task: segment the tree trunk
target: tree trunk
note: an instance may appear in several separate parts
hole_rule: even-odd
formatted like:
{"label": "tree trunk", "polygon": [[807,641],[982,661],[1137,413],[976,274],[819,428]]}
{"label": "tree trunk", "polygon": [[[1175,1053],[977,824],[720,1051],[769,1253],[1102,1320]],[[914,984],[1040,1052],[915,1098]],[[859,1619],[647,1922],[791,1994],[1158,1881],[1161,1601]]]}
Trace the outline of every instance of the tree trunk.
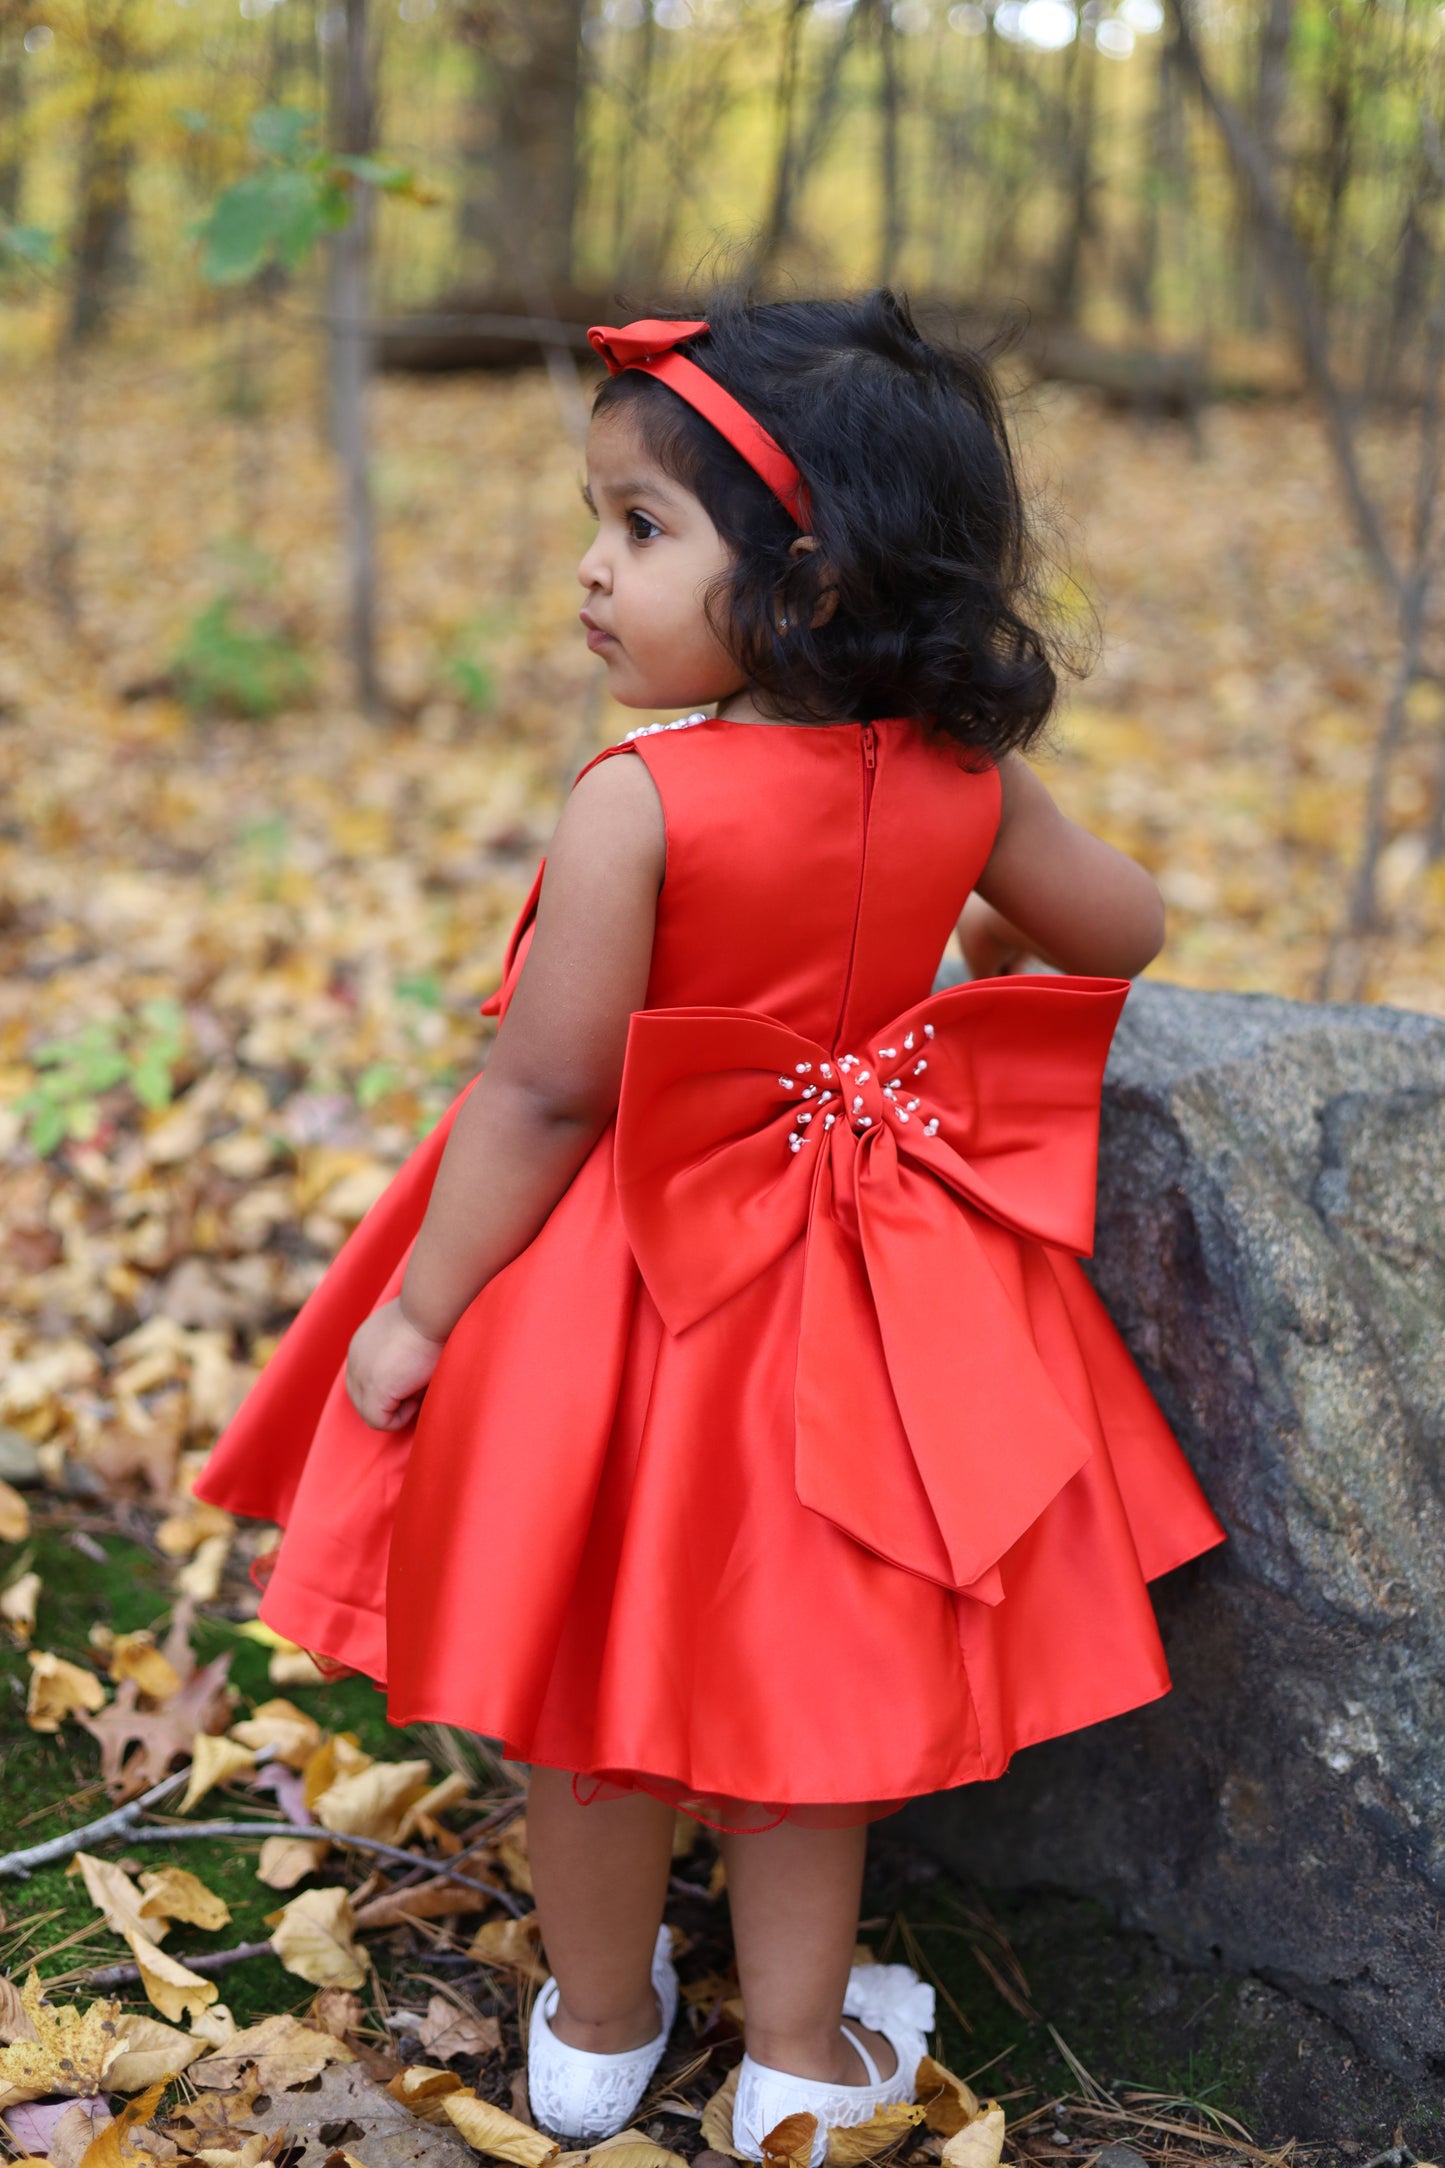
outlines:
{"label": "tree trunk", "polygon": [[469,177],[461,211],[462,239],[470,254],[484,248],[496,283],[524,294],[540,314],[547,294],[571,284],[577,189],[581,32],[586,0],[469,0],[458,24],[479,55],[464,155]]}
{"label": "tree trunk", "polygon": [[[1278,169],[1280,131],[1288,88],[1287,53],[1293,26],[1295,0],[1267,0],[1259,35],[1254,100],[1254,130],[1272,173]],[[1253,331],[1263,331],[1269,323],[1268,287],[1255,237],[1251,233],[1245,258],[1240,267],[1243,323]]]}
{"label": "tree trunk", "polygon": [[[332,437],[344,481],[348,608],[348,650],[357,702],[371,720],[381,715],[382,700],[375,659],[375,573],[374,524],[368,460],[368,392],[372,366],[369,287],[373,190],[359,179],[354,183],[351,218],[332,238],[329,277],[331,311],[330,368]],[[367,0],[345,0],[345,36],[335,51],[330,134],[333,148],[351,155],[367,155],[375,146],[374,69],[368,34]]]}
{"label": "tree trunk", "polygon": [[876,8],[880,42],[879,117],[879,176],[882,218],[878,262],[878,281],[886,284],[897,277],[903,242],[903,216],[899,164],[899,126],[900,92],[897,39],[890,3],[885,0]]}
{"label": "tree trunk", "polygon": [[133,62],[129,0],[116,0],[115,7],[92,22],[91,47],[95,70],[93,85],[81,122],[75,219],[71,237],[72,278],[69,318],[70,339],[79,346],[103,334],[109,318],[115,279],[124,259],[130,212],[130,181],[133,153],[126,134],[124,108],[125,75]]}
{"label": "tree trunk", "polygon": [[18,19],[12,23],[0,22],[0,219],[18,223],[23,186],[23,163],[21,145],[22,124],[25,102],[23,68],[22,23]]}
{"label": "tree trunk", "polygon": [[754,275],[765,275],[787,247],[793,233],[798,202],[812,170],[826,150],[839,114],[842,73],[856,33],[857,11],[852,11],[833,31],[801,140],[795,135],[797,55],[806,0],[794,0],[787,32],[785,65],[779,93],[779,140],[770,201],[754,261]]}
{"label": "tree trunk", "polygon": [[1065,225],[1050,277],[1050,299],[1054,315],[1072,323],[1079,313],[1081,278],[1084,251],[1095,230],[1094,193],[1096,185],[1093,142],[1098,51],[1091,39],[1079,39],[1069,49],[1069,135],[1065,148],[1068,200]]}

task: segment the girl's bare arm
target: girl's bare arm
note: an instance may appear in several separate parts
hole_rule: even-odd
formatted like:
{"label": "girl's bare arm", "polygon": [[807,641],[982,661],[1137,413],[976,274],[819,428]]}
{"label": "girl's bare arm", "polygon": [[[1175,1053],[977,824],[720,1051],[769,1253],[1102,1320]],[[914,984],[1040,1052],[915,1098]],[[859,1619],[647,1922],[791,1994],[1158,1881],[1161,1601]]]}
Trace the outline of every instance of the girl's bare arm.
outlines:
{"label": "girl's bare arm", "polygon": [[532,1240],[616,1109],[630,1014],[645,1004],[658,894],[665,863],[665,831],[660,799],[642,760],[624,755],[602,763],[579,782],[567,801],[548,855],[531,947],[483,1075],[458,1113],[438,1168],[430,1202],[400,1293],[402,1316],[427,1339],[443,1341],[483,1285]]}
{"label": "girl's bare arm", "polygon": [[1165,906],[1155,881],[1142,865],[1062,815],[1043,783],[1019,756],[1010,753],[1000,763],[1002,809],[994,846],[957,928],[964,954],[975,977],[1013,969],[1026,953],[1070,974],[1133,977],[1159,953],[1165,938]]}

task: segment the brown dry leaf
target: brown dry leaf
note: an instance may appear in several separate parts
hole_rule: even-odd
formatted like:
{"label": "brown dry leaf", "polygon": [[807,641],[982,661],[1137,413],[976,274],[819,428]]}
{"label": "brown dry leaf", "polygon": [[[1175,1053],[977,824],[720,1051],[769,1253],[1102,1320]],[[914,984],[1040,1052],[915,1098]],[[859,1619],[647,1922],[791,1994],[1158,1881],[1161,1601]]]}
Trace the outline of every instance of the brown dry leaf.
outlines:
{"label": "brown dry leaf", "polygon": [[809,2168],[812,2145],[818,2129],[818,2120],[811,2112],[801,2111],[785,2117],[760,2139],[762,2158],[766,2168]]}
{"label": "brown dry leaf", "polygon": [[6,1976],[0,1975],[0,2043],[9,2044],[20,2040],[35,2041],[39,2036],[35,2022],[24,2002],[19,1988]]}
{"label": "brown dry leaf", "polygon": [[223,2046],[235,2036],[237,2029],[233,2015],[228,2005],[218,2001],[193,2019],[189,2035],[203,2045]]}
{"label": "brown dry leaf", "polygon": [[278,1759],[294,1770],[302,1771],[322,1742],[322,1732],[315,1719],[284,1698],[275,1698],[257,1706],[249,1717],[231,1726],[229,1736],[255,1751],[272,1746]]}
{"label": "brown dry leaf", "polygon": [[457,2055],[481,2056],[498,2053],[501,2047],[500,2027],[497,2018],[459,2009],[444,1996],[435,1995],[430,1998],[426,2014],[418,2033],[419,2044],[428,2053],[446,2061]]}
{"label": "brown dry leaf", "polygon": [[218,1596],[233,1537],[230,1532],[208,1537],[202,1542],[188,1562],[177,1571],[174,1577],[174,1585],[178,1593],[199,1604],[213,1603]]}
{"label": "brown dry leaf", "polygon": [[493,1847],[494,1855],[513,1887],[522,1895],[535,1895],[529,1859],[525,1815],[519,1817],[504,1830]]}
{"label": "brown dry leaf", "polygon": [[310,1687],[327,1684],[327,1675],[308,1651],[298,1647],[274,1651],[268,1662],[268,1677],[271,1684],[282,1687]]}
{"label": "brown dry leaf", "polygon": [[212,1788],[255,1766],[255,1754],[250,1748],[229,1737],[202,1732],[194,1735],[192,1742],[192,1766],[186,1791],[179,1811],[188,1813]]}
{"label": "brown dry leaf", "polygon": [[125,2093],[137,2092],[159,2080],[168,2080],[187,2068],[203,2051],[204,2042],[168,2026],[138,2011],[122,2010],[116,2027],[124,2049],[107,2072],[107,2089]]}
{"label": "brown dry leaf", "polygon": [[487,1892],[439,1880],[418,1886],[391,1890],[362,1904],[356,1913],[358,1931],[369,1932],[409,1920],[447,1918],[484,1909],[492,1900]]}
{"label": "brown dry leaf", "polygon": [[320,2026],[335,2039],[343,2039],[360,2028],[366,2017],[365,2006],[355,1992],[345,1989],[329,1987],[322,1989],[313,2000],[309,2014],[312,2022]]}
{"label": "brown dry leaf", "polygon": [[[138,1690],[133,1680],[122,1681],[110,1706],[98,1716],[79,1715],[78,1720],[101,1745],[101,1772],[114,1799],[130,1798],[167,1774],[172,1761],[180,1754],[191,1756],[196,1735],[224,1731],[231,1714],[231,1695],[226,1683],[231,1657],[226,1653],[192,1673],[178,1693],[154,1711],[137,1709]],[[174,1664],[177,1655],[168,1639],[165,1653]]]}
{"label": "brown dry leaf", "polygon": [[8,1483],[0,1479],[0,1542],[21,1543],[29,1536],[31,1524],[29,1508],[24,1496]]}
{"label": "brown dry leaf", "polygon": [[946,2140],[942,2155],[943,2168],[998,2168],[1005,2136],[1005,2112],[997,2101],[991,2100],[983,2104],[979,2114]]}
{"label": "brown dry leaf", "polygon": [[220,1508],[195,1501],[188,1501],[184,1511],[168,1516],[156,1529],[155,1540],[159,1548],[169,1557],[181,1559],[191,1556],[205,1543],[224,1536],[229,1541],[234,1531],[234,1520]]}
{"label": "brown dry leaf", "polygon": [[444,2112],[470,2147],[485,2154],[515,2164],[515,2168],[546,2168],[558,2158],[561,2148],[532,2127],[490,2103],[480,2100],[469,2087],[448,2095],[443,2102]]}
{"label": "brown dry leaf", "polygon": [[45,2149],[51,2168],[75,2168],[94,2138],[114,2120],[109,2104],[98,2097],[70,2102],[53,2122]]}
{"label": "brown dry leaf", "polygon": [[278,2014],[233,2034],[221,2054],[211,2056],[192,2067],[190,2078],[226,2090],[240,2083],[249,2065],[255,2065],[256,2091],[275,2092],[309,2082],[330,2062],[351,2062],[355,2059],[348,2045],[288,2014]]}
{"label": "brown dry leaf", "polygon": [[319,1870],[326,1857],[329,1847],[325,1839],[312,1840],[301,1838],[274,1836],[263,1840],[256,1870],[258,1879],[268,1887],[278,1890],[290,1889],[306,1876]]}
{"label": "brown dry leaf", "polygon": [[924,2056],[918,2066],[915,2083],[915,2095],[923,2106],[926,2127],[948,2138],[980,2114],[980,2103],[969,2085],[931,2057]]}
{"label": "brown dry leaf", "polygon": [[[0,2051],[0,2111],[14,2104],[56,2095],[75,2097],[98,2093],[112,2063],[122,2050],[117,2034],[119,2007],[114,2001],[96,2001],[84,2012],[74,2005],[53,2006],[46,2004],[38,1977],[32,1969],[19,1996],[20,2012],[12,2010],[6,2024],[16,2030],[16,2037]],[[22,2020],[30,2022],[30,2035],[21,2035],[17,2029]]]}
{"label": "brown dry leaf", "polygon": [[486,1964],[513,1969],[540,1984],[547,1976],[537,1957],[540,1934],[536,1913],[532,1912],[520,1918],[505,1918],[484,1923],[478,1930],[466,1953]]}
{"label": "brown dry leaf", "polygon": [[114,1933],[123,1937],[134,1931],[149,1935],[159,1943],[168,1931],[168,1922],[150,1923],[142,1919],[142,1893],[121,1867],[84,1852],[76,1852],[66,1873],[83,1875],[88,1895]]}
{"label": "brown dry leaf", "polygon": [[219,1991],[215,1983],[195,1973],[159,1949],[154,1941],[143,1931],[129,1929],[125,1934],[141,1976],[141,1983],[148,1998],[164,2017],[175,2022],[188,2013],[195,2015],[218,1999]]}
{"label": "brown dry leaf", "polygon": [[198,2150],[195,2158],[205,2163],[207,2168],[259,2168],[259,2163],[267,2157],[273,2142],[265,2132],[248,2137],[240,2148],[205,2148]]}
{"label": "brown dry leaf", "polygon": [[560,2155],[553,2168],[582,2168],[583,2163],[595,2161],[605,2154],[607,2168],[687,2168],[683,2157],[652,2140],[640,2129],[628,2128],[579,2151]]}
{"label": "brown dry leaf", "polygon": [[405,2069],[387,2085],[386,2091],[422,2121],[437,2122],[444,2119],[443,2101],[463,2089],[473,2097],[472,2089],[463,2087],[463,2081],[452,2072],[415,2064]]}
{"label": "brown dry leaf", "polygon": [[732,2133],[733,2108],[739,2081],[740,2065],[735,2065],[720,2088],[710,2097],[703,2109],[700,2124],[700,2133],[708,2150],[725,2154],[735,2159],[744,2159],[733,2144]]}
{"label": "brown dry leaf", "polygon": [[903,2132],[923,2121],[923,2110],[913,2102],[880,2106],[864,2123],[850,2127],[830,2129],[827,2156],[827,2168],[857,2168],[857,2164],[875,2158],[879,2153],[896,2144]]}
{"label": "brown dry leaf", "polygon": [[40,1575],[31,1570],[20,1574],[0,1592],[0,1616],[22,1646],[28,1643],[34,1630],[38,1603],[43,1587]]}
{"label": "brown dry leaf", "polygon": [[428,1836],[437,1835],[436,1824],[438,1817],[465,1802],[471,1794],[471,1780],[460,1772],[452,1772],[420,1797],[409,1807],[401,1823],[395,1841],[403,1846],[418,1829]]}
{"label": "brown dry leaf", "polygon": [[340,1885],[307,1891],[266,1918],[274,1951],[287,1970],[317,1985],[358,1989],[366,1979],[370,1959],[354,1942],[355,1920],[349,1892]]}
{"label": "brown dry leaf", "polygon": [[147,2123],[158,2105],[165,2088],[165,2079],[153,2083],[124,2106],[116,2117],[98,2133],[81,2155],[77,2168],[141,2168],[148,2157],[144,2149],[131,2144],[130,2133],[136,2127]]}
{"label": "brown dry leaf", "polygon": [[31,1674],[26,1716],[30,1728],[38,1732],[56,1733],[67,1715],[103,1709],[107,1698],[104,1686],[94,1673],[46,1651],[33,1650],[28,1653]]}
{"label": "brown dry leaf", "polygon": [[246,2121],[263,2089],[259,2081],[253,2077],[248,2083],[231,2090],[201,2094],[175,2107],[167,2121],[194,2133],[192,2144],[197,2150],[204,2144],[223,2146],[253,2134],[253,2126]]}
{"label": "brown dry leaf", "polygon": [[355,1774],[369,1767],[374,1758],[361,1749],[354,1734],[339,1733],[326,1736],[307,1758],[302,1768],[305,1803],[313,1813],[318,1800],[341,1778]]}
{"label": "brown dry leaf", "polygon": [[[142,1920],[152,1923],[180,1920],[212,1932],[228,1924],[232,1917],[229,1906],[193,1873],[170,1865],[158,1873],[142,1873],[140,1885],[144,1895],[140,1908]],[[146,1929],[157,1940],[162,1939],[154,1923]]]}
{"label": "brown dry leaf", "polygon": [[142,1694],[155,1701],[166,1701],[181,1688],[182,1678],[167,1656],[155,1644],[154,1637],[144,1630],[113,1637],[109,1651],[109,1676],[116,1684],[127,1678],[133,1678]]}
{"label": "brown dry leaf", "polygon": [[393,1763],[378,1760],[362,1771],[339,1777],[314,1802],[312,1809],[321,1825],[338,1833],[394,1842],[408,1809],[431,1787],[431,1765],[422,1759]]}

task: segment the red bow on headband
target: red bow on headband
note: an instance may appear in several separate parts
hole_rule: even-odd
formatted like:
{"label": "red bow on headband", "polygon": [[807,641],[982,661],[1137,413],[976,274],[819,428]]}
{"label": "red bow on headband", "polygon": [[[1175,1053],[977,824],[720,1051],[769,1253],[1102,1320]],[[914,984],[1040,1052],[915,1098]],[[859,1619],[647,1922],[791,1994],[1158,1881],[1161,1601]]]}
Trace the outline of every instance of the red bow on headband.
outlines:
{"label": "red bow on headband", "polygon": [[808,492],[797,467],[763,426],[709,374],[674,349],[682,342],[710,329],[705,321],[686,322],[640,319],[622,327],[592,326],[587,339],[613,375],[635,368],[658,379],[696,410],[725,438],[773,493],[805,532],[811,520]]}

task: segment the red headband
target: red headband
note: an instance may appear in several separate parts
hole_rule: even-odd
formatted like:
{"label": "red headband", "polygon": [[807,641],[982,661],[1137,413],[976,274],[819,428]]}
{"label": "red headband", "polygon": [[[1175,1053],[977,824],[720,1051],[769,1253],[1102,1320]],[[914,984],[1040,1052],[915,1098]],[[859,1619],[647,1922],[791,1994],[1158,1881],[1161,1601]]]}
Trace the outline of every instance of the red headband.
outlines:
{"label": "red headband", "polygon": [[595,326],[588,330],[588,340],[613,375],[635,368],[658,379],[696,410],[724,437],[773,492],[801,529],[806,531],[812,519],[807,489],[796,466],[762,425],[709,374],[674,349],[679,343],[710,329],[706,322],[681,322],[639,319],[623,327]]}

